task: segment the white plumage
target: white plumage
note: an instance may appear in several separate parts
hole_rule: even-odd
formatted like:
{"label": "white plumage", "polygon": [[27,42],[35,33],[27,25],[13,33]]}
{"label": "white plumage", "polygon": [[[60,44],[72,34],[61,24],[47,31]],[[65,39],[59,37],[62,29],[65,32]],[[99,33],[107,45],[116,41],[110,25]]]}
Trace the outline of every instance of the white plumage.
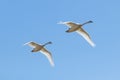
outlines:
{"label": "white plumage", "polygon": [[65,32],[76,32],[82,36],[92,47],[95,47],[95,45],[91,39],[89,35],[82,27],[84,25],[90,23],[92,23],[92,21],[89,21],[82,24],[75,23],[70,21],[66,22],[62,22],[62,21],[57,24],[64,24],[68,26],[70,28]]}
{"label": "white plumage", "polygon": [[52,55],[49,51],[44,48],[45,45],[50,44],[52,43],[50,42],[48,42],[43,45],[38,44],[32,41],[27,43],[23,44],[25,45],[28,45],[34,49],[30,52],[40,52],[46,56],[49,61],[52,67],[53,65],[54,67],[54,63],[53,60]]}

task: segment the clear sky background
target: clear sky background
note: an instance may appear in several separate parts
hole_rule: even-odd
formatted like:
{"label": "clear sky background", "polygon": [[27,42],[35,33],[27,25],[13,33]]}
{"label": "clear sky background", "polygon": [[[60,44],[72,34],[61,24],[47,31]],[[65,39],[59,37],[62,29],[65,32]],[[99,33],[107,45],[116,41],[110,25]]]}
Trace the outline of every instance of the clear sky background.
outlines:
{"label": "clear sky background", "polygon": [[[0,0],[0,43],[1,47],[0,54],[0,80],[120,80],[120,23],[120,0]],[[71,33],[64,32],[68,29],[68,26],[56,24],[60,21],[73,21],[79,23],[83,23],[91,19],[94,23],[84,26],[84,28],[90,35],[93,41],[97,45],[93,49],[84,39],[75,32]],[[43,44],[49,41],[51,41],[54,43],[45,47],[52,53],[55,64],[55,67],[51,67],[48,61],[44,55],[40,53],[36,53],[32,54],[30,51],[33,49],[28,46],[23,46],[23,44],[30,41],[34,41],[38,43]]]}

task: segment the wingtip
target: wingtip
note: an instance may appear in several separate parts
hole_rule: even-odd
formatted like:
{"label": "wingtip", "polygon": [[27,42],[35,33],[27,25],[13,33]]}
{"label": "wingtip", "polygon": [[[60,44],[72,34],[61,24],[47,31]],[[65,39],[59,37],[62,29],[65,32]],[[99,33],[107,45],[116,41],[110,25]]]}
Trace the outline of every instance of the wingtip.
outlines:
{"label": "wingtip", "polygon": [[67,21],[65,22],[61,21],[56,24],[67,24],[73,22],[71,21]]}
{"label": "wingtip", "polygon": [[22,45],[24,45],[24,46],[28,44],[29,43],[26,43]]}
{"label": "wingtip", "polygon": [[52,67],[56,67],[55,66],[54,62],[53,64],[51,64]]}
{"label": "wingtip", "polygon": [[51,67],[54,67],[55,65],[53,60],[50,60]]}
{"label": "wingtip", "polygon": [[34,41],[30,41],[24,44],[22,45],[26,45]]}
{"label": "wingtip", "polygon": [[96,44],[91,44],[91,45],[94,49],[96,46]]}
{"label": "wingtip", "polygon": [[62,21],[60,21],[56,24],[64,24],[64,22]]}

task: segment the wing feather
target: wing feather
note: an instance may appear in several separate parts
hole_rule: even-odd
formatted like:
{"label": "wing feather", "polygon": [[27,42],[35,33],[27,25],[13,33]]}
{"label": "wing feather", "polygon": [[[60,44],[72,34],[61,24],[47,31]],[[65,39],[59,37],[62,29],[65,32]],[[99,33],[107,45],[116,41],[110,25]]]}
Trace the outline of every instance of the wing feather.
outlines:
{"label": "wing feather", "polygon": [[66,25],[72,28],[75,27],[75,28],[78,27],[78,24],[71,22],[66,22]]}
{"label": "wing feather", "polygon": [[80,28],[76,31],[76,32],[82,36],[92,47],[95,47],[95,45],[91,39],[89,35],[84,29]]}
{"label": "wing feather", "polygon": [[78,24],[71,21],[63,22],[61,21],[57,24],[64,24],[68,26],[69,28],[73,27],[78,26]]}
{"label": "wing feather", "polygon": [[44,48],[43,48],[39,51],[42,53],[46,56],[49,61],[52,67],[53,65],[54,67],[54,64],[51,53]]}
{"label": "wing feather", "polygon": [[38,47],[36,46],[40,46],[40,45],[34,42],[28,42],[23,45],[28,45],[33,48]]}

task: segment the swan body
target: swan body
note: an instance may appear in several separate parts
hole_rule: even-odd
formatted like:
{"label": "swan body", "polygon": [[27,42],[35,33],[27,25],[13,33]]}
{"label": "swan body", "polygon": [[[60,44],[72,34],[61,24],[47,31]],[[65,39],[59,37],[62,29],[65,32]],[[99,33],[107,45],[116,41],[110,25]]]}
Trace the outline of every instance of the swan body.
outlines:
{"label": "swan body", "polygon": [[72,32],[76,32],[82,36],[92,47],[95,47],[95,45],[91,39],[91,38],[87,32],[81,27],[84,25],[90,23],[92,23],[92,21],[89,21],[82,24],[76,23],[69,21],[67,22],[60,22],[57,24],[64,24],[68,26],[70,28],[65,32],[69,33]]}
{"label": "swan body", "polygon": [[51,44],[51,42],[48,42],[43,45],[37,44],[36,42],[30,41],[32,42],[28,42],[23,45],[28,45],[34,49],[30,52],[40,52],[46,56],[49,61],[52,67],[53,65],[54,67],[54,61],[53,63],[52,55],[49,51],[44,48],[44,46],[48,45],[46,44]]}

